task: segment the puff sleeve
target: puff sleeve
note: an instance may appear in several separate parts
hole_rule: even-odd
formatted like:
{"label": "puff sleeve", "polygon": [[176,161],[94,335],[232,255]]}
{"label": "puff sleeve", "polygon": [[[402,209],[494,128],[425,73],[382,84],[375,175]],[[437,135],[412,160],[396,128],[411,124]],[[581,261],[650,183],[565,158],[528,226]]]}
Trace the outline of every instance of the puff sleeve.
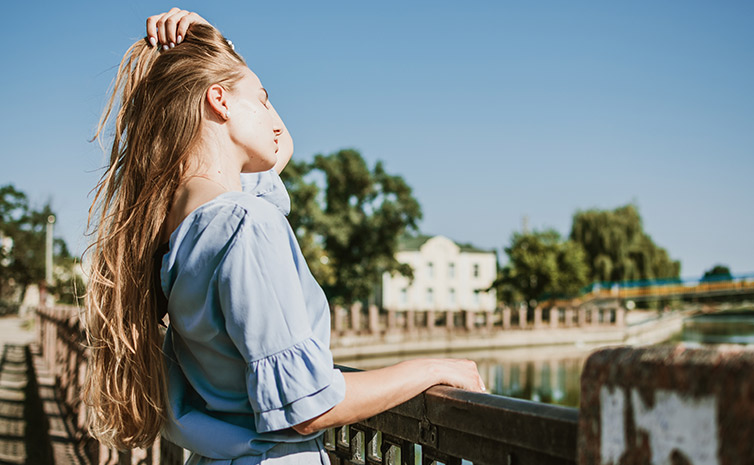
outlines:
{"label": "puff sleeve", "polygon": [[[240,224],[217,270],[217,291],[227,333],[244,359],[247,394],[254,413],[256,429],[261,433],[285,429],[322,414],[340,402],[345,397],[345,383],[341,372],[333,368],[332,355],[326,343],[316,337],[312,330],[314,316],[307,309],[307,292],[301,284],[301,274],[310,272],[300,255],[295,237],[285,218],[278,211],[273,214],[257,214],[253,217],[246,216]],[[267,207],[259,205],[262,210],[275,208],[266,202]]]}

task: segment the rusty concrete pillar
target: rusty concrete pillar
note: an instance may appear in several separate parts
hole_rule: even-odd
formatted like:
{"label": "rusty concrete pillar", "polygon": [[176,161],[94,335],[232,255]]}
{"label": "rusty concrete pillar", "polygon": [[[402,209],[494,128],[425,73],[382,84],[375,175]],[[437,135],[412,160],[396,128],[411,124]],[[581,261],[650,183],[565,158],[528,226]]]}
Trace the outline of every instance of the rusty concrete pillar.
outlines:
{"label": "rusty concrete pillar", "polygon": [[560,309],[557,307],[551,307],[549,313],[549,322],[550,328],[557,328],[559,324],[560,313]]}
{"label": "rusty concrete pillar", "polygon": [[527,327],[527,309],[525,306],[521,306],[518,311],[519,323],[519,327],[523,329]]}
{"label": "rusty concrete pillar", "polygon": [[466,310],[464,312],[464,326],[465,330],[470,331],[472,331],[475,327],[475,321],[476,311]]}
{"label": "rusty concrete pillar", "polygon": [[511,309],[506,306],[502,308],[502,327],[505,331],[506,330],[510,329],[511,325]]}
{"label": "rusty concrete pillar", "polygon": [[587,312],[585,308],[583,307],[579,307],[578,310],[578,326],[581,327],[586,326],[587,322]]}
{"label": "rusty concrete pillar", "polygon": [[754,464],[754,352],[738,348],[688,348],[682,346],[624,347],[599,350],[587,358],[582,375],[577,448],[579,465],[637,464],[643,463],[672,464]]}
{"label": "rusty concrete pillar", "polygon": [[361,317],[362,303],[358,302],[351,305],[349,310],[350,312],[351,327],[351,331],[358,334],[361,329]]}
{"label": "rusty concrete pillar", "polygon": [[368,307],[368,326],[370,334],[380,334],[379,321],[379,308],[373,304]]}
{"label": "rusty concrete pillar", "polygon": [[541,307],[537,306],[534,310],[534,328],[541,328],[542,326],[542,315],[543,311]]}

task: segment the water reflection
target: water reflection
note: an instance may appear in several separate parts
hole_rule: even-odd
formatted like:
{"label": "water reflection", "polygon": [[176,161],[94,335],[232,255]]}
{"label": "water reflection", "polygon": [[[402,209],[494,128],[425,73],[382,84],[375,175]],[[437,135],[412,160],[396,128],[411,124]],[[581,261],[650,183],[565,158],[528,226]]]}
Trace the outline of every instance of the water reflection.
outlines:
{"label": "water reflection", "polygon": [[[579,403],[580,379],[583,363],[592,349],[586,347],[555,347],[509,349],[452,353],[452,358],[466,358],[476,361],[481,375],[489,392],[493,394],[567,406],[577,407]],[[397,357],[361,360],[338,360],[340,364],[362,369],[374,369],[390,365],[404,359]]]}
{"label": "water reflection", "polygon": [[713,314],[699,315],[685,320],[680,340],[687,342],[694,342],[706,344],[754,344],[754,314],[750,311],[733,311]]}
{"label": "water reflection", "polygon": [[[507,349],[466,352],[455,352],[449,355],[436,355],[470,359],[476,362],[489,393],[578,408],[580,399],[580,378],[584,362],[589,354],[598,347],[550,346],[548,347]],[[749,309],[735,312],[730,311],[714,314],[709,314],[688,318],[684,323],[683,331],[666,343],[687,342],[709,344],[729,343],[754,344],[754,311]],[[394,364],[409,357],[391,357],[385,358],[358,360],[340,360],[336,363],[363,369],[374,369]]]}

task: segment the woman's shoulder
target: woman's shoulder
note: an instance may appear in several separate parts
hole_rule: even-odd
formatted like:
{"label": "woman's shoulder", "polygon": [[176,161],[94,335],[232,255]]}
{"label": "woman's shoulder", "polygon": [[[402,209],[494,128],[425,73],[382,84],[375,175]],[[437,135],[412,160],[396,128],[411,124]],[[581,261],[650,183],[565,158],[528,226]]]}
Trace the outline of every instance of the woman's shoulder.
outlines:
{"label": "woman's shoulder", "polygon": [[248,225],[263,226],[267,225],[277,226],[286,220],[282,213],[272,204],[259,197],[245,192],[229,191],[221,194],[196,209],[188,215],[170,237],[170,249],[175,250],[184,245],[191,247],[201,246],[205,248],[223,248]]}

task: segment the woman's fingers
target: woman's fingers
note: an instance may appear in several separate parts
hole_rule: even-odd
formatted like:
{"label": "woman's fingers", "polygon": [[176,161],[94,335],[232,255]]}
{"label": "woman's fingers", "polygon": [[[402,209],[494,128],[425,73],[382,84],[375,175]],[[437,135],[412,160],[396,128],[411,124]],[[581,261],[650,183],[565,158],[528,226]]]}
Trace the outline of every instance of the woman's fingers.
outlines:
{"label": "woman's fingers", "polygon": [[180,43],[186,36],[189,26],[193,24],[202,24],[211,25],[206,20],[196,13],[190,11],[188,14],[182,17],[178,23],[176,30],[176,44]]}
{"label": "woman's fingers", "polygon": [[470,360],[456,359],[444,359],[440,361],[446,366],[446,373],[441,383],[458,388],[478,392],[483,392],[486,390],[475,362]]}
{"label": "woman's fingers", "polygon": [[154,46],[162,46],[166,48],[172,48],[184,39],[190,26],[197,23],[210,25],[206,20],[196,13],[176,8],[172,8],[170,11],[156,15],[150,16],[147,20],[147,36],[150,42]]}
{"label": "woman's fingers", "polygon": [[167,44],[172,48],[177,44],[177,28],[179,23],[183,17],[187,16],[189,12],[185,10],[179,10],[165,19],[164,28],[166,35]]}

